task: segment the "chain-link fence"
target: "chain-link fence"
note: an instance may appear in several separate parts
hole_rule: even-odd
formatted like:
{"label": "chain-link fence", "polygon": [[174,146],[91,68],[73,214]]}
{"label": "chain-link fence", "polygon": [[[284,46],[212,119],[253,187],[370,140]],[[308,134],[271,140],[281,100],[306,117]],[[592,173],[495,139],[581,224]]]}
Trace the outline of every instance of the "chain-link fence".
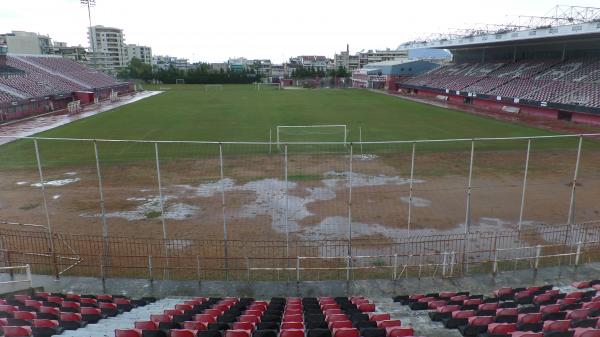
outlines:
{"label": "chain-link fence", "polygon": [[481,268],[481,261],[493,261],[496,254],[526,254],[508,250],[517,247],[554,246],[572,260],[579,241],[589,248],[599,239],[595,229],[574,231],[575,225],[597,220],[600,214],[600,145],[597,134],[556,136],[418,141],[338,143],[306,143],[143,141],[41,138],[2,139],[5,144],[0,147],[0,219],[11,222],[36,224],[39,231],[18,240],[11,225],[1,225],[4,234],[15,237],[5,249],[5,263],[14,264],[15,256],[28,256],[18,263],[30,263],[38,273],[171,278],[235,279],[254,278],[295,279],[298,257],[307,257],[300,262],[313,278],[340,278],[374,274],[391,275],[390,266],[407,265],[405,272],[412,274],[411,265],[419,265],[418,274],[426,274],[444,263],[456,273]]}

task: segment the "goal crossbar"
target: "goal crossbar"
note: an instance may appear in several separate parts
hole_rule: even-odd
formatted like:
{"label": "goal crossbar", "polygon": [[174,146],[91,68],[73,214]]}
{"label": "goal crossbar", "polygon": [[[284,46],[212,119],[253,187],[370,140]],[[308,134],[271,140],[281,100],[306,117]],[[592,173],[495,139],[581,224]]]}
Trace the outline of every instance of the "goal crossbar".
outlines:
{"label": "goal crossbar", "polygon": [[282,87],[281,83],[259,83],[261,82],[257,83],[257,91],[260,91],[262,86],[275,87],[278,89],[276,90],[281,90],[282,88]]}

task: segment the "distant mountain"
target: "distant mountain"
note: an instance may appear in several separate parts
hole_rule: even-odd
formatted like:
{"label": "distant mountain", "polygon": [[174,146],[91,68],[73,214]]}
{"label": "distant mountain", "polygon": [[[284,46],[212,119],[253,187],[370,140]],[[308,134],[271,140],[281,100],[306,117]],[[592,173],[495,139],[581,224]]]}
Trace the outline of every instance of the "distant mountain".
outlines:
{"label": "distant mountain", "polygon": [[409,49],[409,59],[429,59],[433,58],[438,59],[451,59],[452,55],[449,51],[441,49]]}

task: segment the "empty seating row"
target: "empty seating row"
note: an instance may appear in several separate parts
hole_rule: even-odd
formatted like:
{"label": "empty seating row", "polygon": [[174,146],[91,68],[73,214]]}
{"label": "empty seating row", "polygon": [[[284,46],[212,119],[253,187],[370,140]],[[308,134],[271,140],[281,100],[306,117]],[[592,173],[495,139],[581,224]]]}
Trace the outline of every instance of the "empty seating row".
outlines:
{"label": "empty seating row", "polygon": [[592,107],[600,107],[600,96],[598,89],[600,78],[600,58],[580,58],[565,61],[553,60],[543,60],[521,61],[505,64],[496,62],[478,63],[463,63],[447,65],[409,79],[403,83],[410,85],[422,86],[440,89],[458,90],[487,95],[578,105]]}
{"label": "empty seating row", "polygon": [[341,298],[322,297],[318,298],[273,298],[269,301],[257,301],[251,298],[210,298],[198,297],[178,305],[172,310],[167,310],[161,315],[151,315],[150,320],[136,322],[133,329],[116,329],[115,337],[164,336],[177,337],[338,337],[391,337],[414,336],[414,330],[409,327],[401,327],[400,320],[391,320],[388,313],[375,313],[376,306],[363,297]]}
{"label": "empty seating row", "polygon": [[104,318],[116,316],[123,312],[131,310],[136,307],[145,305],[154,299],[148,298],[133,300],[123,296],[101,295],[85,295],[69,293],[65,294],[58,293],[38,292],[31,296],[17,294],[4,299],[0,299],[0,328],[5,337],[25,337],[29,336],[42,337],[60,334],[65,330],[75,330],[97,322]]}
{"label": "empty seating row", "polygon": [[419,294],[396,296],[393,301],[409,306],[412,310],[428,310],[430,319],[442,323],[447,329],[458,329],[464,337],[487,336],[512,336],[519,337],[525,335],[532,337],[536,336],[553,337],[600,337],[600,296],[596,295],[600,288],[600,280],[574,283],[565,292],[550,285],[521,288],[501,288],[496,290],[492,296],[474,295],[467,292],[443,292],[431,294]]}

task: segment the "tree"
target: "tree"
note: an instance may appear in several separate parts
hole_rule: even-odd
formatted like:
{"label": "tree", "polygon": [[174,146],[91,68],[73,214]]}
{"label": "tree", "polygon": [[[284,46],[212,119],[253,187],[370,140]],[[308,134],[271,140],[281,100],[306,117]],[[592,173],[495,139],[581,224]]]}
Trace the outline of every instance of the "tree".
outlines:
{"label": "tree", "polygon": [[144,63],[139,59],[134,57],[130,62],[128,66],[120,71],[119,70],[118,76],[122,78],[139,79],[146,81],[150,81],[153,77],[152,66],[148,64]]}

